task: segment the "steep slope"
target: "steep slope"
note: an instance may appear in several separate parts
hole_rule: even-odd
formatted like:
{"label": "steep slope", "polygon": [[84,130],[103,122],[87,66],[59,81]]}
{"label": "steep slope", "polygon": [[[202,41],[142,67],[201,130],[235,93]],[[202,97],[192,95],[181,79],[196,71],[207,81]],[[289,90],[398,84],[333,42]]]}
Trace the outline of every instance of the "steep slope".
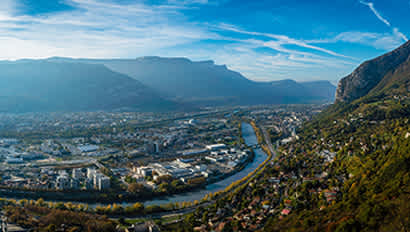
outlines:
{"label": "steep slope", "polygon": [[381,56],[366,62],[360,65],[353,73],[342,79],[339,83],[336,94],[336,102],[349,102],[356,99],[366,95],[372,89],[388,74],[396,69],[407,60],[408,60],[410,52],[410,40],[398,48],[393,51]]}
{"label": "steep slope", "polygon": [[71,63],[58,63],[42,61],[34,61],[25,60],[16,62],[0,62],[0,111],[7,112],[48,111],[74,111],[97,110],[113,110],[122,108],[126,108],[136,110],[159,110],[170,109],[175,106],[174,103],[161,99],[155,92],[137,81],[127,76],[112,71],[102,65]]}
{"label": "steep slope", "polygon": [[[381,78],[376,84],[372,83],[367,94],[358,99],[358,95],[349,95],[350,103],[338,102],[330,107],[313,120],[305,125],[299,134],[302,143],[296,142],[282,147],[283,157],[298,162],[292,169],[297,170],[307,169],[316,171],[314,183],[301,185],[295,194],[299,196],[302,191],[310,192],[309,196],[295,197],[296,205],[300,206],[293,209],[293,213],[281,220],[277,217],[272,217],[264,230],[269,231],[280,231],[284,230],[309,231],[407,231],[410,226],[409,218],[410,212],[410,125],[409,121],[410,111],[410,58],[407,58]],[[324,158],[318,154],[325,150],[336,152],[336,156],[333,162],[319,161]],[[403,57],[409,57],[410,50],[402,51],[394,50]],[[326,196],[330,192],[336,192],[334,200],[330,201]],[[345,79],[343,85],[353,86],[356,84],[345,82],[354,80]],[[326,177],[316,178],[326,172]],[[375,76],[361,77],[367,80]],[[377,71],[383,68],[372,66]],[[382,66],[391,65],[383,62]],[[311,193],[321,193],[316,195]]]}
{"label": "steep slope", "polygon": [[141,57],[134,60],[118,59],[120,60],[97,60],[83,59],[75,60],[64,58],[51,58],[50,60],[62,62],[79,62],[103,64],[114,71],[128,75],[138,80],[168,97],[185,102],[189,102],[202,105],[232,105],[265,104],[306,103],[319,102],[328,102],[334,100],[334,86],[327,82],[298,83],[291,80],[287,80],[271,82],[257,82],[249,80],[237,72],[230,70],[225,65],[215,65],[213,61],[206,61],[194,62],[184,58]]}
{"label": "steep slope", "polygon": [[410,54],[409,56],[405,62],[400,65],[397,69],[389,73],[380,81],[376,87],[372,89],[370,93],[371,95],[375,95],[379,93],[384,93],[392,95],[405,95],[405,94],[410,92]]}

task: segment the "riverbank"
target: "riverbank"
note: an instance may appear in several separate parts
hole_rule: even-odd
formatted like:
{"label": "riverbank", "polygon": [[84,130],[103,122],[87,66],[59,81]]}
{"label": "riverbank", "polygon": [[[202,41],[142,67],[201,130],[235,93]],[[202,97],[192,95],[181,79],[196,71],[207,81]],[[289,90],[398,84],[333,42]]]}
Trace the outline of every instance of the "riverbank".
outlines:
{"label": "riverbank", "polygon": [[[217,191],[213,190],[208,194],[206,194],[207,198],[199,200],[200,196],[192,193],[181,200],[181,195],[175,196],[178,198],[170,199],[166,199],[166,202],[157,202],[134,203],[128,202],[121,204],[115,204],[103,205],[97,204],[91,205],[78,203],[64,202],[46,202],[42,200],[35,201],[23,200],[17,201],[0,199],[0,203],[24,207],[39,208],[44,207],[54,209],[59,209],[82,212],[95,213],[102,215],[108,215],[113,218],[133,217],[131,219],[140,219],[144,220],[150,218],[161,218],[165,216],[177,214],[184,214],[192,212],[198,207],[206,207],[214,203],[228,194],[232,194],[247,185],[255,178],[262,173],[267,164],[272,158],[272,154],[268,152],[269,155],[266,159],[266,154],[260,149],[255,149],[255,158],[263,161],[257,163],[259,164],[254,169],[255,161],[246,167],[250,172],[245,176],[234,182],[230,182],[230,184],[222,190]],[[246,140],[252,144],[252,139]],[[197,192],[197,194],[204,194],[204,192]],[[193,197],[199,198],[195,200],[191,199]],[[173,203],[171,200],[179,200]]]}
{"label": "riverbank", "polygon": [[[123,191],[119,192],[80,191],[49,191],[39,190],[37,191],[20,189],[8,188],[0,185],[0,197],[4,197],[10,199],[25,199],[34,200],[41,199],[49,201],[75,202],[85,204],[110,204],[114,203],[121,204],[124,202],[130,202],[132,203],[149,201],[159,199],[164,199],[168,197],[172,197],[174,194],[152,192],[142,193],[138,195]],[[187,193],[203,189],[206,189],[206,186],[219,182],[241,171],[254,160],[255,155],[252,149],[252,151],[248,158],[238,167],[228,173],[207,180],[206,185],[202,184],[199,185],[185,186],[184,190],[179,192],[178,194],[183,193]]]}
{"label": "riverbank", "polygon": [[[104,193],[101,195],[91,195],[94,193],[84,192],[76,193],[76,198],[70,198],[70,195],[59,192],[48,192],[49,198],[37,195],[39,193],[29,194],[27,192],[16,190],[10,193],[2,192],[0,189],[0,195],[2,195],[9,199],[31,199],[36,200],[40,198],[55,201],[71,202],[81,204],[88,204],[92,209],[102,204],[117,202],[117,204],[124,207],[132,205],[138,202],[142,202],[146,205],[159,205],[171,203],[201,201],[206,195],[223,190],[233,183],[245,177],[259,166],[267,157],[265,153],[260,149],[256,149],[253,153],[252,159],[244,165],[242,169],[235,172],[223,179],[207,185],[205,188],[196,189],[192,189],[192,191],[183,193],[165,196],[160,196],[155,199],[150,200],[141,196],[132,198],[128,197],[128,195],[121,193]],[[258,144],[255,131],[249,123],[241,123],[241,131],[245,144],[250,147]],[[112,198],[110,194],[116,194]],[[85,201],[82,199],[89,199],[89,201]]]}

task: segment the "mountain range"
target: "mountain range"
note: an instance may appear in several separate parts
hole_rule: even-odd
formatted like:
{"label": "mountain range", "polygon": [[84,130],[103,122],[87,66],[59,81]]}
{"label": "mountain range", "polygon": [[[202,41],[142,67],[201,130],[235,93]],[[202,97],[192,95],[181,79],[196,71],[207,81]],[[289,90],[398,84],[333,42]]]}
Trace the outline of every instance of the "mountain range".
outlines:
{"label": "mountain range", "polygon": [[239,73],[229,69],[224,65],[217,65],[212,61],[203,61],[195,62],[185,58],[142,57],[135,59],[71,59],[55,57],[47,60],[55,62],[76,62],[98,64],[103,64],[110,69],[116,72],[130,76],[167,97],[178,101],[195,103],[200,105],[215,104],[220,105],[267,104],[290,103],[302,103],[325,102],[334,99],[335,87],[328,81],[301,82],[299,83],[292,80],[285,80],[269,82],[258,82],[247,79]]}
{"label": "mountain range", "polygon": [[0,112],[78,111],[84,111],[124,109],[131,109],[149,111],[153,111],[173,109],[177,107],[176,103],[163,99],[154,91],[137,81],[125,75],[114,72],[102,65],[74,63],[61,63],[42,61],[30,61],[29,60],[14,62],[0,62]]}
{"label": "mountain range", "polygon": [[302,82],[296,82],[292,80],[286,80],[267,82],[258,82],[250,80],[223,65],[215,65],[213,61],[206,61],[194,62],[184,58],[145,57],[134,59],[76,59],[56,57],[48,59],[36,60],[0,61],[0,112],[50,111],[121,110],[155,111],[178,110],[204,106],[305,103],[323,103],[334,100],[335,87],[328,81]]}

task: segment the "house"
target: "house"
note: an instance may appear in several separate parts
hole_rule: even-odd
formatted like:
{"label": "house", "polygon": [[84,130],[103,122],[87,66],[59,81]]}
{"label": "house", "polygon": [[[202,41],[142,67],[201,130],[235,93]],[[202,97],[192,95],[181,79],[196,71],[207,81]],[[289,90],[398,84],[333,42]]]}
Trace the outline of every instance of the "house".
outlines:
{"label": "house", "polygon": [[194,231],[202,232],[206,232],[207,230],[206,231],[206,226],[204,225],[202,225],[198,227],[194,227]]}
{"label": "house", "polygon": [[292,200],[291,200],[288,199],[284,201],[284,203],[286,206],[290,206],[292,204]]}
{"label": "house", "polygon": [[290,214],[291,210],[287,208],[286,208],[281,211],[281,215],[286,216]]}
{"label": "house", "polygon": [[144,223],[139,223],[135,224],[130,227],[126,229],[126,232],[159,232],[160,230],[158,226],[152,221],[148,221]]}
{"label": "house", "polygon": [[330,203],[337,200],[336,199],[337,192],[333,191],[326,191],[325,190],[324,195],[328,203]]}

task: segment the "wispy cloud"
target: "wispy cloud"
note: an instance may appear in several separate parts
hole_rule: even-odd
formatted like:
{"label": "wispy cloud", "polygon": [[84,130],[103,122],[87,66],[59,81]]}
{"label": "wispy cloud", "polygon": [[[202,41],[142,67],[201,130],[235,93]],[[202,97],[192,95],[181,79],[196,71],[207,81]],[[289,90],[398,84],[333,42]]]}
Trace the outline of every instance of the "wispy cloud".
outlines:
{"label": "wispy cloud", "polygon": [[[374,3],[370,2],[366,2],[361,0],[359,2],[364,5],[368,6],[369,8],[378,19],[382,22],[389,27],[392,27],[391,23],[381,15],[377,9],[375,8]],[[398,36],[404,40],[405,41],[409,40],[408,39],[403,33],[401,33],[397,27],[393,27],[392,30],[393,30],[393,34]]]}
{"label": "wispy cloud", "polygon": [[386,50],[391,50],[397,47],[402,44],[404,38],[399,34],[401,33],[394,29],[392,33],[380,33],[368,32],[352,31],[344,32],[340,33],[334,37],[325,39],[313,40],[309,40],[305,42],[314,44],[333,43],[344,42],[349,43],[360,44],[373,47],[377,49]]}
{"label": "wispy cloud", "polygon": [[[334,81],[346,74],[346,70],[353,68],[355,64],[339,62],[338,58],[320,57],[314,57],[291,54],[287,54],[279,53],[274,55],[255,51],[253,45],[244,43],[234,43],[236,44],[227,45],[222,48],[214,48],[212,51],[214,55],[213,58],[217,63],[223,63],[228,65],[228,67],[234,70],[238,70],[247,77],[254,80],[265,81],[284,79],[305,80],[313,80],[326,79]],[[207,48],[184,51],[192,53],[194,59],[205,59],[210,56]],[[323,72],[331,72],[333,75],[323,76]],[[183,56],[185,52],[175,53]]]}
{"label": "wispy cloud", "polygon": [[[128,58],[149,55],[172,56],[186,56],[193,59],[212,59],[221,64],[225,64],[252,79],[267,80],[287,78],[302,79],[336,79],[350,71],[359,61],[355,58],[332,50],[326,43],[336,43],[340,41],[361,44],[371,44],[375,47],[386,49],[399,44],[402,39],[407,38],[399,30],[393,28],[391,34],[348,32],[341,33],[334,38],[323,40],[307,40],[282,34],[260,32],[240,24],[230,24],[218,22],[194,21],[185,13],[211,7],[217,7],[229,0],[171,0],[155,1],[157,4],[149,4],[150,1],[83,0],[60,0],[65,4],[71,6],[70,10],[31,15],[23,14],[25,7],[22,0],[0,0],[0,59],[41,58],[56,56],[102,58]],[[330,72],[331,76],[325,74]]]}
{"label": "wispy cloud", "polygon": [[[3,50],[0,55],[0,59],[16,59],[24,57],[37,58],[60,55],[78,57],[82,56],[97,57],[128,57],[132,54],[136,56],[151,54],[163,48],[174,46],[212,37],[214,35],[192,23],[185,21],[184,17],[175,9],[152,6],[136,3],[124,5],[109,1],[81,0],[68,0],[64,2],[72,6],[75,10],[34,16],[5,14],[0,20],[0,38],[2,42],[1,47],[14,47],[13,51],[9,49]],[[18,6],[9,4],[14,10]]]}
{"label": "wispy cloud", "polygon": [[215,6],[229,2],[229,0],[168,0],[168,3],[172,5],[183,5],[187,6],[198,5],[211,5]]}
{"label": "wispy cloud", "polygon": [[183,5],[202,4],[206,4],[211,3],[207,0],[168,0],[169,5],[170,4]]}
{"label": "wispy cloud", "polygon": [[[293,70],[299,70],[306,68],[338,67],[342,65],[352,65],[343,63],[347,56],[282,35],[247,31],[235,26],[227,24],[221,24],[215,27],[203,22],[191,22],[179,11],[189,9],[196,10],[196,5],[210,5],[227,1],[195,0],[168,0],[165,4],[149,5],[139,2],[128,4],[121,4],[108,0],[65,0],[64,3],[72,6],[72,10],[36,15],[14,14],[9,12],[19,12],[24,5],[19,5],[13,0],[6,0],[9,4],[1,4],[0,12],[6,12],[4,18],[0,18],[0,59],[39,58],[54,56],[85,57],[103,58],[112,57],[124,58],[151,55],[189,56],[195,58],[213,59],[220,63],[225,63],[252,78],[256,79],[290,77]],[[185,48],[181,53],[178,47],[204,40],[219,40],[224,41],[225,45],[214,49],[205,50],[196,48],[191,52]],[[285,48],[288,44],[312,50],[334,58],[325,57],[311,53]],[[221,31],[227,31],[249,35],[249,39],[222,36]],[[259,47],[264,47],[276,50],[280,54],[269,54],[254,51]]]}
{"label": "wispy cloud", "polygon": [[393,33],[397,36],[401,38],[405,41],[409,40],[408,39],[402,32],[400,32],[398,28],[393,28]]}
{"label": "wispy cloud", "polygon": [[[273,49],[269,41],[263,40],[255,37],[250,39],[226,38],[234,42],[227,44],[222,47],[214,46],[185,51],[178,51],[174,54],[184,56],[189,53],[191,57],[198,60],[203,59],[208,59],[210,51],[212,52],[212,58],[218,63],[227,64],[229,68],[239,71],[247,77],[256,80],[265,81],[282,79],[287,78],[291,78],[297,80],[308,80],[329,79],[335,81],[340,77],[346,74],[348,70],[352,69],[357,64],[354,61],[336,56],[332,56],[325,53],[323,55],[299,51],[293,49],[279,48],[275,49],[276,53],[259,51],[258,48],[269,48]],[[322,72],[330,72],[333,74],[324,76]]]}
{"label": "wispy cloud", "polygon": [[220,24],[219,27],[220,28],[224,30],[227,30],[243,34],[244,34],[267,37],[273,39],[275,39],[275,41],[270,41],[265,43],[265,45],[282,52],[289,52],[289,50],[284,48],[282,45],[290,44],[292,45],[296,45],[305,48],[307,48],[322,52],[330,55],[335,56],[346,58],[352,58],[341,54],[339,54],[330,50],[315,46],[304,42],[304,41],[291,38],[285,35],[280,35],[268,33],[255,32],[243,30],[236,27],[232,25],[226,24]]}
{"label": "wispy cloud", "polygon": [[388,26],[390,27],[391,25],[389,21],[382,17],[380,13],[375,9],[374,4],[375,3],[370,2],[360,1],[360,3],[369,7],[370,9],[378,19]]}

